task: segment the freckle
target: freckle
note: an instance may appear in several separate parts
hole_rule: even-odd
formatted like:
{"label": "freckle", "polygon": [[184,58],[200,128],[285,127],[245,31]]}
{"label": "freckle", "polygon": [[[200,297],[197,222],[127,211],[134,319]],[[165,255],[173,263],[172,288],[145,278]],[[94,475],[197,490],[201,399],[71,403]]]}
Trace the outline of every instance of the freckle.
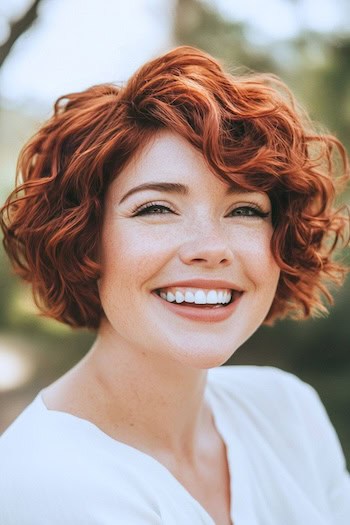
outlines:
{"label": "freckle", "polygon": [[135,426],[134,423],[129,423],[129,426],[134,427]]}

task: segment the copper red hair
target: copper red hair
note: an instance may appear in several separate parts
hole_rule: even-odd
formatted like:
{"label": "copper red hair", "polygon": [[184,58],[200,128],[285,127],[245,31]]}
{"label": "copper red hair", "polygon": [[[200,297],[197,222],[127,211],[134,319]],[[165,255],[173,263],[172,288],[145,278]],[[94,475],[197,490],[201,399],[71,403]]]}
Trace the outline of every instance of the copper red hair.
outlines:
{"label": "copper red hair", "polygon": [[301,114],[285,85],[272,75],[250,74],[231,76],[208,54],[184,45],[144,64],[123,87],[105,84],[61,97],[55,104],[54,113],[22,150],[18,162],[17,185],[1,210],[0,223],[4,233],[4,246],[17,273],[32,284],[36,303],[45,314],[75,327],[98,328],[103,313],[96,284],[101,273],[98,257],[104,198],[109,185],[135,153],[159,130],[166,128],[181,135],[203,154],[213,173],[224,181],[247,189],[267,192],[272,202],[274,230],[271,247],[282,272],[275,298],[265,322],[270,323],[287,315],[300,319],[325,310],[324,298],[331,302],[330,283],[340,283],[345,273],[345,267],[334,261],[334,252],[340,240],[344,240],[347,220],[344,214],[334,208],[337,181],[345,182],[349,175],[344,148],[336,138],[313,131],[306,116]]}

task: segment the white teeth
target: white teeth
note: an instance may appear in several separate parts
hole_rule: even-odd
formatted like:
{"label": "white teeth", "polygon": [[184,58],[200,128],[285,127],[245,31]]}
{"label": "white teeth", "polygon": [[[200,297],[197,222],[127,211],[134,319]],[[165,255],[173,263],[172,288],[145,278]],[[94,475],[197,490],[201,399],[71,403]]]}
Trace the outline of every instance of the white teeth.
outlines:
{"label": "white teeth", "polygon": [[231,296],[231,293],[228,292],[224,292],[224,295],[223,300],[226,305],[230,300]]}
{"label": "white teeth", "polygon": [[216,291],[214,290],[210,290],[207,294],[206,302],[209,304],[216,304],[219,302],[218,299],[218,295]]}
{"label": "white teeth", "polygon": [[170,302],[174,302],[175,300],[175,295],[173,293],[169,292],[167,292],[166,296],[167,294],[166,300]]}
{"label": "white teeth", "polygon": [[194,303],[195,301],[195,297],[194,293],[190,291],[186,291],[185,294],[185,302],[190,303]]}
{"label": "white teeth", "polygon": [[198,290],[173,289],[173,292],[169,291],[160,291],[159,294],[161,298],[169,302],[180,304],[184,302],[189,303],[194,303],[198,305],[203,305],[208,304],[212,305],[219,304],[228,304],[230,301],[232,296],[232,292],[227,290],[210,290],[196,289]]}
{"label": "white teeth", "polygon": [[182,292],[178,291],[175,292],[175,297],[176,303],[180,303],[184,302],[185,298],[184,294]]}
{"label": "white teeth", "polygon": [[195,293],[195,304],[206,304],[207,302],[205,292],[201,290],[197,290]]}

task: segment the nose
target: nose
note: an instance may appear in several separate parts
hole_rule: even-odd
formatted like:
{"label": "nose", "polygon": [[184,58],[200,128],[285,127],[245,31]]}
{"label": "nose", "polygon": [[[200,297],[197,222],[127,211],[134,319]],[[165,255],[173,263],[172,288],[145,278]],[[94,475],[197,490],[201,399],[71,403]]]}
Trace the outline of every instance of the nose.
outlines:
{"label": "nose", "polygon": [[178,254],[183,264],[190,265],[196,264],[206,268],[224,267],[232,263],[233,257],[233,252],[224,236],[212,231],[213,232],[199,234],[182,244]]}

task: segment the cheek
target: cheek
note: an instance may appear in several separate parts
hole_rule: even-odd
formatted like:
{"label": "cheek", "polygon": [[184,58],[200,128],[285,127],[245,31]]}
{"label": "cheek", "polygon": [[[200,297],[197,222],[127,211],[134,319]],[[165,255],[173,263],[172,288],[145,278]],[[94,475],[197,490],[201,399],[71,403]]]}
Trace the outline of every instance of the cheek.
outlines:
{"label": "cheek", "polygon": [[172,235],[164,235],[164,232],[158,232],[153,231],[152,235],[139,229],[136,229],[125,224],[122,228],[110,229],[110,231],[105,231],[103,239],[102,262],[103,273],[106,280],[110,282],[115,279],[118,288],[142,285],[144,281],[151,278],[167,261],[173,255],[175,243]]}
{"label": "cheek", "polygon": [[239,252],[242,266],[246,274],[256,287],[267,289],[271,291],[275,291],[279,279],[280,269],[273,255],[271,248],[272,229],[270,227],[261,231],[251,232],[246,232],[240,239],[236,239],[237,243],[240,247]]}

